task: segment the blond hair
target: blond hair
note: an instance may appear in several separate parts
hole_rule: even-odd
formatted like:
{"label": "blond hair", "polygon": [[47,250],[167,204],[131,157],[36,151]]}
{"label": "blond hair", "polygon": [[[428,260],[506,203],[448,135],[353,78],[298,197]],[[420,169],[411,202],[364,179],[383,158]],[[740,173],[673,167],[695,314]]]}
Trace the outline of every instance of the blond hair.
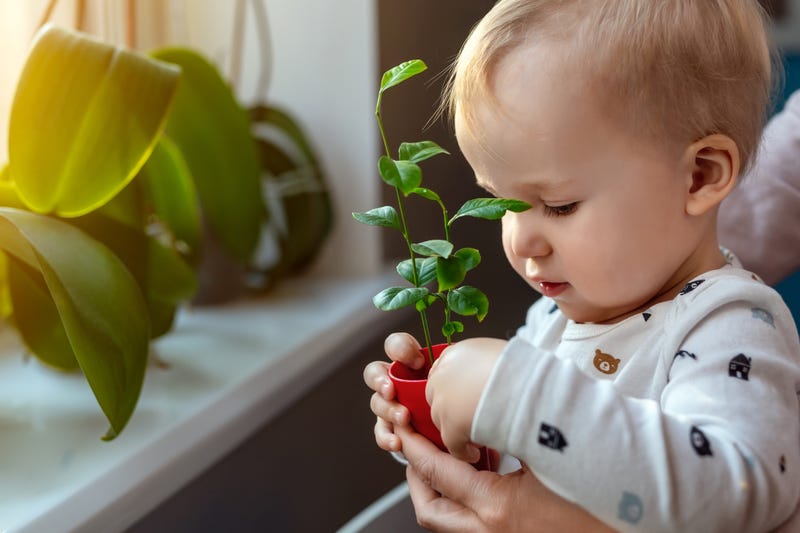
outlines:
{"label": "blond hair", "polygon": [[766,117],[773,87],[772,64],[776,56],[766,33],[767,16],[755,0],[500,0],[472,31],[456,59],[443,98],[443,108],[451,117],[462,116],[469,127],[473,120],[475,98],[492,98],[491,83],[496,66],[507,53],[523,43],[542,42],[564,43],[570,55],[568,68],[577,75],[588,75],[589,86],[602,105],[633,128],[636,134],[680,142],[692,142],[713,133],[727,134],[738,145],[743,171],[752,162]]}

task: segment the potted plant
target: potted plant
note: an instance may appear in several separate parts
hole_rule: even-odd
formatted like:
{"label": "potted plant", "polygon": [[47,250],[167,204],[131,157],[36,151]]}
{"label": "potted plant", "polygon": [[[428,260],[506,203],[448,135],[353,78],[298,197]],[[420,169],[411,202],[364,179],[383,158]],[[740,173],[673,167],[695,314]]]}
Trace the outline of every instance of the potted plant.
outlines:
{"label": "potted plant", "polygon": [[[448,152],[433,141],[404,142],[399,145],[397,159],[393,158],[382,121],[381,106],[384,93],[389,89],[426,70],[425,62],[417,59],[404,62],[386,71],[381,78],[375,113],[385,153],[378,160],[379,173],[384,182],[396,190],[396,206],[384,206],[352,215],[356,220],[365,224],[391,228],[400,232],[407,246],[408,258],[397,264],[397,272],[408,284],[386,288],[374,297],[373,302],[377,308],[386,311],[401,309],[413,305],[419,313],[425,346],[422,350],[427,364],[420,370],[411,369],[398,362],[391,364],[389,375],[395,386],[398,401],[410,410],[412,427],[445,450],[438,430],[431,421],[430,408],[425,398],[427,374],[435,360],[452,341],[453,335],[464,332],[464,324],[454,316],[474,316],[481,322],[488,312],[489,302],[485,294],[477,288],[464,284],[466,273],[478,266],[481,260],[480,251],[467,247],[456,250],[450,236],[452,223],[463,217],[473,217],[490,220],[500,219],[507,211],[521,212],[529,208],[529,204],[518,200],[498,198],[477,198],[466,201],[451,217],[439,194],[422,186],[422,171],[419,164],[428,159]],[[409,214],[404,208],[403,198],[414,195],[437,204],[442,214],[443,238],[414,243],[408,231]],[[445,342],[433,345],[426,311],[441,304],[444,316],[441,332]],[[486,469],[492,466],[484,449],[477,467]]]}
{"label": "potted plant", "polygon": [[136,405],[144,377],[150,340],[169,329],[176,304],[194,291],[194,276],[178,249],[165,238],[171,232],[165,223],[151,229],[144,209],[161,190],[175,188],[182,176],[165,172],[160,180],[135,180],[152,152],[162,152],[159,139],[181,73],[176,67],[99,41],[85,35],[47,25],[37,34],[17,86],[9,121],[8,162],[0,172],[0,230],[2,305],[4,317],[16,329],[27,350],[48,365],[63,370],[81,369],[111,427],[103,438],[110,441],[124,429]]}
{"label": "potted plant", "polygon": [[[213,231],[224,252],[245,269],[250,268],[263,226],[271,223],[265,204],[265,173],[292,181],[292,173],[303,171],[305,182],[321,183],[322,175],[306,138],[291,117],[263,103],[253,118],[236,101],[232,91],[212,64],[192,50],[173,47],[156,50],[146,55],[107,43],[87,34],[45,24],[36,35],[16,88],[9,121],[8,162],[0,165],[0,318],[15,329],[27,352],[55,370],[82,372],[110,426],[103,440],[113,440],[126,426],[138,402],[152,341],[171,330],[177,308],[195,296],[203,251],[203,232]],[[296,245],[283,247],[277,266],[290,271],[310,260],[309,252],[325,233],[302,227],[296,220],[312,203],[329,209],[326,190],[306,187],[300,191],[281,191],[288,224],[280,239],[301,241]],[[273,136],[263,140],[253,133],[251,119],[270,126]],[[262,277],[276,268],[274,264],[258,266]],[[301,155],[288,154],[294,146]]]}

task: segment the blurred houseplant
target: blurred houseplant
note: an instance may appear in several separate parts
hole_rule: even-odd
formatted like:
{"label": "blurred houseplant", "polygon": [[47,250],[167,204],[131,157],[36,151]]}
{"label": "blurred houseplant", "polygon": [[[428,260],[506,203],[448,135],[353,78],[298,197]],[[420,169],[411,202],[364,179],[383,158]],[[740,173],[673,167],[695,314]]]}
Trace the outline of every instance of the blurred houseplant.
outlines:
{"label": "blurred houseplant", "polygon": [[176,304],[194,291],[194,275],[179,250],[164,239],[170,232],[164,225],[156,232],[151,231],[148,215],[155,205],[149,200],[160,195],[159,189],[180,190],[185,174],[164,171],[162,180],[134,180],[152,151],[169,155],[168,143],[157,146],[180,75],[178,68],[53,26],[45,26],[37,35],[17,86],[9,121],[8,163],[2,171],[2,207],[0,211],[0,245],[4,259],[4,311],[31,353],[48,364],[62,370],[81,369],[111,426],[103,439],[112,439],[122,431],[134,410],[144,378],[149,340],[169,329]]}
{"label": "blurred houseplant", "polygon": [[[37,34],[17,87],[9,121],[9,163],[0,167],[0,313],[17,330],[28,351],[50,366],[67,371],[81,369],[110,425],[103,440],[111,440],[123,430],[136,406],[144,378],[150,341],[170,331],[177,307],[197,295],[197,275],[207,257],[202,246],[210,234],[233,263],[258,274],[260,290],[308,260],[329,228],[301,240],[300,254],[281,253],[267,265],[253,260],[264,227],[271,228],[262,181],[312,165],[319,184],[322,177],[305,137],[287,114],[262,104],[252,113],[288,140],[283,147],[298,147],[299,158],[287,155],[291,151],[252,135],[250,119],[214,66],[194,50],[165,47],[146,56],[107,44],[87,35],[47,25]],[[309,198],[286,212],[304,212],[320,200]],[[302,224],[279,234],[287,242],[304,229]],[[284,194],[270,203],[281,206],[292,198]],[[331,209],[324,189],[325,208]]]}
{"label": "blurred houseplant", "polygon": [[[198,192],[204,227],[203,261],[199,268],[200,288],[195,303],[220,303],[245,293],[264,292],[286,277],[301,273],[312,263],[332,228],[333,210],[323,169],[310,142],[302,129],[288,112],[263,100],[268,91],[272,49],[264,0],[236,0],[232,4],[235,22],[232,34],[230,80],[225,80],[215,66],[196,51],[185,47],[167,47],[150,52],[154,57],[180,66],[183,74],[166,130],[184,155]],[[244,111],[239,103],[230,84],[238,80],[244,55],[245,11],[249,4],[256,30],[258,75],[256,93],[260,99]]]}

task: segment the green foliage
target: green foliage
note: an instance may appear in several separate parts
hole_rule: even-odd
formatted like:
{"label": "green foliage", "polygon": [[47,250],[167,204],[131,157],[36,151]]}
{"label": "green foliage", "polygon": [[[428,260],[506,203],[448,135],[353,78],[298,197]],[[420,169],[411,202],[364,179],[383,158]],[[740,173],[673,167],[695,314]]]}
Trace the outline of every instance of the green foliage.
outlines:
{"label": "green foliage", "polygon": [[0,174],[0,265],[0,291],[3,317],[8,317],[28,349],[43,362],[62,370],[81,369],[111,427],[103,438],[110,441],[123,430],[134,411],[143,382],[150,339],[169,328],[177,301],[194,292],[195,275],[175,249],[162,245],[148,229],[143,184],[135,179],[158,144],[178,84],[179,68],[102,42],[79,33],[48,26],[38,33],[18,83],[9,120],[9,161]]}
{"label": "green foliage", "polygon": [[260,163],[248,115],[238,104],[230,88],[213,65],[196,52],[183,48],[164,48],[151,52],[152,57],[181,67],[182,77],[166,127],[167,134],[182,152],[193,177],[205,217],[211,229],[230,254],[242,263],[249,261],[259,241],[261,222],[268,214],[262,198],[260,179]]}
{"label": "green foliage", "polygon": [[[110,441],[124,429],[136,405],[143,382],[150,340],[170,331],[178,306],[196,294],[204,221],[235,259],[249,267],[262,227],[270,222],[264,202],[262,172],[280,183],[279,200],[283,225],[280,269],[296,271],[308,263],[331,226],[331,205],[315,155],[296,123],[287,114],[267,106],[256,106],[248,116],[214,66],[192,50],[167,47],[148,56],[131,52],[77,32],[46,25],[37,36],[18,83],[9,121],[9,163],[0,165],[0,316],[15,327],[29,352],[57,370],[81,370],[111,426],[103,438]],[[391,207],[365,217],[365,222],[401,227]],[[279,142],[255,136],[250,120],[280,137]],[[414,294],[394,294],[385,305],[396,307]]]}
{"label": "green foliage", "polygon": [[[426,70],[426,65],[420,60],[410,60],[386,71],[381,80],[375,112],[385,152],[378,161],[379,173],[384,182],[397,190],[397,208],[385,206],[362,213],[352,213],[356,220],[368,225],[388,227],[401,232],[409,250],[409,258],[397,264],[397,273],[409,283],[411,287],[391,287],[383,290],[372,300],[380,310],[394,310],[413,305],[420,315],[425,341],[430,349],[431,343],[426,311],[437,302],[443,303],[444,315],[443,335],[449,344],[453,335],[464,332],[464,324],[451,318],[453,313],[463,316],[473,316],[481,322],[488,313],[489,303],[485,294],[474,287],[462,285],[468,272],[481,264],[480,252],[474,248],[462,248],[456,251],[450,239],[451,223],[464,216],[493,220],[501,218],[507,211],[520,212],[530,207],[527,203],[517,200],[497,198],[480,198],[467,201],[452,218],[448,219],[448,212],[439,194],[422,186],[422,171],[419,163],[436,156],[449,153],[433,141],[405,142],[398,147],[399,160],[392,159],[381,116],[381,103],[385,91]],[[402,198],[413,194],[437,204],[442,211],[444,238],[415,243],[410,238]],[[436,292],[427,287],[435,282]]]}

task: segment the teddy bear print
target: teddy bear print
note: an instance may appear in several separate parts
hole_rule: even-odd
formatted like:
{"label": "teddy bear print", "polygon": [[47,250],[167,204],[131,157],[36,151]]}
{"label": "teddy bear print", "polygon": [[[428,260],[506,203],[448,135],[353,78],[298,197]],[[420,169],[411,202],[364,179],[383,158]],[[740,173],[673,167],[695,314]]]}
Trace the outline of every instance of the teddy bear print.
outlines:
{"label": "teddy bear print", "polygon": [[620,362],[620,359],[614,358],[611,354],[605,353],[596,348],[593,363],[596,369],[605,374],[609,375],[613,374],[618,370],[618,366]]}

